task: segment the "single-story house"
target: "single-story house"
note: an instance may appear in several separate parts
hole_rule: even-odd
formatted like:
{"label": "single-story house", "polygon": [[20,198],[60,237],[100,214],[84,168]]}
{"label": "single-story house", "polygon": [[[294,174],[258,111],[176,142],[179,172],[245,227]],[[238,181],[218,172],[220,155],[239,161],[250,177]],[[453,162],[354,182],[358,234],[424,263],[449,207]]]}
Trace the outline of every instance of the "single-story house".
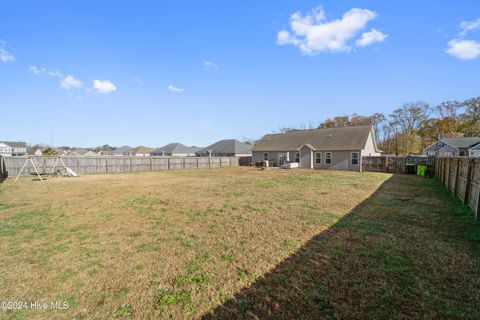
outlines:
{"label": "single-story house", "polygon": [[37,156],[43,156],[43,154],[42,150],[38,147],[33,147],[28,153],[28,155]]}
{"label": "single-story house", "polygon": [[323,128],[303,130],[294,130],[279,134],[267,134],[255,144],[252,150],[253,154],[253,162],[268,160],[271,165],[280,166],[294,162],[299,163],[299,168],[320,169],[336,169],[361,171],[361,156],[380,156],[382,151],[378,149],[373,129],[371,125],[364,125],[362,126],[355,126],[331,128]]}
{"label": "single-story house", "polygon": [[469,149],[469,156],[472,157],[480,157],[480,143],[478,144],[473,147]]}
{"label": "single-story house", "polygon": [[209,146],[195,152],[195,156],[208,157],[222,157],[245,156],[252,156],[252,145],[245,143],[239,141],[234,139],[227,139],[225,140],[221,140]]}
{"label": "single-story house", "polygon": [[423,150],[423,154],[431,156],[469,156],[469,150],[476,146],[480,143],[480,137],[460,137],[458,138],[445,138],[438,141],[432,144]]}
{"label": "single-story house", "polygon": [[115,156],[129,156],[133,155],[133,149],[130,147],[126,145],[120,147],[115,149],[112,154]]}
{"label": "single-story house", "polygon": [[184,145],[180,143],[171,143],[156,149],[150,154],[153,156],[180,156],[184,157],[189,156],[195,156],[195,152],[196,152],[202,149],[203,148],[197,147],[189,147]]}
{"label": "single-story house", "polygon": [[67,154],[70,156],[84,156],[88,151],[87,149],[81,148],[77,148],[69,150]]}
{"label": "single-story house", "polygon": [[114,150],[100,150],[98,153],[98,155],[105,156],[113,156],[114,154]]}
{"label": "single-story house", "polygon": [[95,152],[91,150],[88,150],[87,152],[82,155],[85,157],[94,157],[99,155]]}
{"label": "single-story house", "polygon": [[138,146],[140,147],[137,147],[132,150],[132,154],[136,156],[150,156],[152,151],[154,151],[154,149],[152,148],[142,146]]}
{"label": "single-story house", "polygon": [[0,156],[23,156],[27,155],[27,146],[25,142],[4,141],[0,141]]}

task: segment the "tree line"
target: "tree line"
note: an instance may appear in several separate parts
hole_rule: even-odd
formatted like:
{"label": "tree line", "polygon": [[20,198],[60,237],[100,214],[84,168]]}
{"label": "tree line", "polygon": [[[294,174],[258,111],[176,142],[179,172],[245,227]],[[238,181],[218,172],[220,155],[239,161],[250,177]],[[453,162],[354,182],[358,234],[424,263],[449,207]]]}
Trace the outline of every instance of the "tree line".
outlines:
{"label": "tree line", "polygon": [[[423,149],[436,141],[445,138],[480,136],[480,96],[463,101],[446,101],[436,105],[431,105],[423,101],[404,103],[387,116],[382,113],[378,113],[368,116],[358,114],[337,116],[327,119],[318,126],[318,128],[329,128],[360,125],[373,125],[376,139],[382,151],[389,154],[399,155],[416,154],[421,153]],[[279,128],[280,133],[296,129],[306,129],[306,125],[299,128]],[[315,127],[310,124],[308,128]]]}

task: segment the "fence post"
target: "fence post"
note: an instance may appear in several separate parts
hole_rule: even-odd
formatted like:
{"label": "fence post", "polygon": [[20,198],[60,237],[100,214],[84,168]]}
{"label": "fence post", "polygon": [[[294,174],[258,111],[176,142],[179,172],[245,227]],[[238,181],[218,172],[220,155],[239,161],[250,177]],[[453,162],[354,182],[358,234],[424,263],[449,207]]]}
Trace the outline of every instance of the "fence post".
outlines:
{"label": "fence post", "polygon": [[211,168],[211,157],[207,158],[209,159],[208,165],[209,163],[209,168]]}
{"label": "fence post", "polygon": [[479,218],[480,206],[480,187],[478,188],[476,189],[478,189],[477,202],[475,213],[475,218],[477,219]]}
{"label": "fence post", "polygon": [[453,195],[457,197],[458,191],[459,176],[460,170],[461,158],[458,158],[457,161],[457,166],[455,174],[455,178],[453,191]]}
{"label": "fence post", "polygon": [[466,205],[468,204],[469,197],[471,185],[472,175],[474,163],[474,161],[473,159],[469,159],[468,163],[467,176],[466,181],[465,194],[463,204]]}
{"label": "fence post", "polygon": [[196,157],[196,168],[199,169],[199,159],[200,158]]}
{"label": "fence post", "polygon": [[185,169],[185,161],[186,161],[185,157],[183,157],[183,169]]}
{"label": "fence post", "polygon": [[167,170],[170,170],[170,158],[167,158]]}
{"label": "fence post", "polygon": [[452,158],[450,156],[448,159],[448,167],[447,174],[445,182],[446,182],[446,186],[448,190],[450,189],[451,171],[451,163]]}

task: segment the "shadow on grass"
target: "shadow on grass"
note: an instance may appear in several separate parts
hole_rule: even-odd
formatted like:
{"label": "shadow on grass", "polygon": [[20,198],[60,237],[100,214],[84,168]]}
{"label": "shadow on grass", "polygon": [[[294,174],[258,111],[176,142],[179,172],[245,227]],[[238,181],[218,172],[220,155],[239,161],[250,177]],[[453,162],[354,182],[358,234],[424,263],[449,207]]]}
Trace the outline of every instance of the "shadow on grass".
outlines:
{"label": "shadow on grass", "polygon": [[472,318],[479,316],[478,308],[480,299],[474,288],[479,285],[478,272],[480,265],[465,237],[468,227],[474,225],[478,232],[478,225],[469,218],[470,212],[448,197],[436,180],[412,176],[394,175],[367,199],[361,203],[334,225],[311,239],[297,251],[249,286],[236,293],[233,298],[204,315],[201,319],[314,319],[337,318],[361,319],[374,318]]}

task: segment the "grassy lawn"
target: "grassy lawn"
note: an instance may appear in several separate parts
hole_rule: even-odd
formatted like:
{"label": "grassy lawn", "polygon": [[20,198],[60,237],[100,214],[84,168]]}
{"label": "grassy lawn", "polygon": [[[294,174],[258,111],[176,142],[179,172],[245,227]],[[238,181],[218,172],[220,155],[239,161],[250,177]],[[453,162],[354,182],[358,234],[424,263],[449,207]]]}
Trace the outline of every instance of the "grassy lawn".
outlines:
{"label": "grassy lawn", "polygon": [[480,318],[480,227],[470,212],[448,195],[436,180],[397,175],[332,171],[278,170],[259,171],[252,168],[222,168],[133,174],[103,175],[50,179],[44,184],[24,179],[15,184],[11,178],[0,186],[0,301],[68,301],[68,310],[40,310],[0,311],[0,318],[13,319],[112,319],[189,319],[196,318],[237,319],[400,318]]}

